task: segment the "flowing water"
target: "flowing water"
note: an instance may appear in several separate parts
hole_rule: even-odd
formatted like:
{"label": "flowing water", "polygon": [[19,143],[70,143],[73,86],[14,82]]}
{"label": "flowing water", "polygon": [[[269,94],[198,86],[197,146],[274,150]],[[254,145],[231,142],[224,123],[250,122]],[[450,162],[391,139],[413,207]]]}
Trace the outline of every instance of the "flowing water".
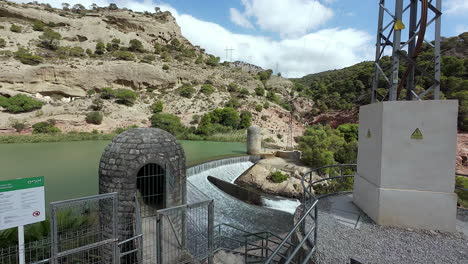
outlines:
{"label": "flowing water", "polygon": [[[281,234],[289,231],[292,223],[292,214],[279,210],[249,204],[243,202],[225,193],[216,187],[207,180],[208,175],[221,179],[225,181],[232,182],[255,163],[251,161],[246,157],[228,159],[206,163],[200,166],[188,169],[188,202],[195,202],[205,197],[200,197],[202,191],[210,199],[214,199],[215,213],[215,221],[218,223],[227,223],[241,228],[250,232],[258,232],[268,230],[277,234]],[[289,201],[288,199],[282,199],[275,202],[282,202]],[[291,207],[288,211],[292,211]]]}

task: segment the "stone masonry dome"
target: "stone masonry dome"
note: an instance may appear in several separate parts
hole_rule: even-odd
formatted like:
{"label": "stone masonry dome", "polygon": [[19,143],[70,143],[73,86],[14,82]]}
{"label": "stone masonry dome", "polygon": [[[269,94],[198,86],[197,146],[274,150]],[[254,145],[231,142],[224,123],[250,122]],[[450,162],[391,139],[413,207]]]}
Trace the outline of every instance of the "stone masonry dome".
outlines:
{"label": "stone masonry dome", "polygon": [[134,220],[135,206],[135,196],[139,199],[142,210],[141,215],[145,214],[144,209],[149,214],[160,209],[180,205],[186,203],[186,171],[184,150],[173,135],[163,130],[155,128],[134,128],[126,131],[114,138],[102,155],[99,168],[99,193],[118,192],[119,202],[118,215],[121,220],[128,221]]}

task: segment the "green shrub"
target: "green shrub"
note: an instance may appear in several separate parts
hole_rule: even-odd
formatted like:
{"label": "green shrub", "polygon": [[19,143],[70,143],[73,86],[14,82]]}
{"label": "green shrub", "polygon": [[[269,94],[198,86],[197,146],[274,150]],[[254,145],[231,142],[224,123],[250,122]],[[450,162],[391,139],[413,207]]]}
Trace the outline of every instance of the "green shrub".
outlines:
{"label": "green shrub", "polygon": [[154,127],[162,129],[174,135],[181,133],[185,130],[185,128],[182,124],[179,117],[176,116],[172,114],[166,113],[155,113],[150,119],[152,127]]}
{"label": "green shrub", "polygon": [[22,31],[22,27],[15,24],[12,24],[10,28],[10,31],[17,33],[21,33]]}
{"label": "green shrub", "polygon": [[255,109],[257,112],[261,112],[263,110],[263,106],[261,104],[257,104],[255,107]]}
{"label": "green shrub", "polygon": [[116,51],[112,54],[116,59],[121,60],[131,61],[135,60],[135,54],[131,52],[127,51],[122,51],[118,50],[120,51]]}
{"label": "green shrub", "polygon": [[38,109],[40,109],[43,105],[44,104],[40,101],[25,95],[21,94],[18,94],[9,98],[8,98],[1,96],[0,97],[0,106],[6,109],[7,112],[15,113],[28,112]]}
{"label": "green shrub", "polygon": [[172,61],[172,59],[171,55],[167,52],[163,52],[161,55],[161,57],[164,62],[168,62]]}
{"label": "green shrub", "polygon": [[144,53],[145,51],[143,47],[143,45],[140,40],[135,39],[131,39],[129,43],[129,46],[128,50],[130,51]]}
{"label": "green shrub", "polygon": [[242,111],[240,115],[240,119],[238,127],[238,129],[245,129],[251,126],[252,120],[252,114],[250,112],[246,111]]}
{"label": "green shrub", "polygon": [[257,96],[264,96],[265,94],[265,89],[263,87],[259,86],[256,88],[255,87],[255,92]]}
{"label": "green shrub", "polygon": [[52,50],[56,50],[59,46],[59,42],[62,37],[60,33],[56,32],[53,30],[49,28],[45,28],[43,34],[40,36],[38,37],[42,40],[41,45],[43,47]]}
{"label": "green shrub", "polygon": [[136,92],[130,90],[124,89],[120,89],[116,91],[115,92],[116,103],[122,104],[128,106],[133,106],[134,103],[138,96]]}
{"label": "green shrub", "polygon": [[262,71],[257,74],[260,80],[264,82],[268,80],[268,78],[269,80],[271,76],[273,72],[273,71],[269,69],[270,70]]}
{"label": "green shrub", "polygon": [[196,64],[200,64],[203,63],[203,56],[201,55],[199,55],[195,61]]}
{"label": "green shrub", "polygon": [[90,112],[87,114],[85,119],[87,123],[99,125],[101,124],[103,119],[103,115],[102,113],[97,111],[92,111],[94,112]]}
{"label": "green shrub", "polygon": [[289,176],[286,174],[284,174],[279,171],[274,171],[276,172],[272,172],[270,175],[271,180],[275,183],[279,183],[283,182],[287,180]]}
{"label": "green shrub", "polygon": [[115,91],[111,88],[104,88],[101,90],[100,97],[101,98],[106,100],[111,99],[115,97]]}
{"label": "green shrub", "polygon": [[241,102],[236,98],[234,97],[232,98],[228,101],[226,102],[225,107],[230,107],[236,109],[240,107],[241,106]]}
{"label": "green shrub", "polygon": [[163,103],[160,99],[159,101],[153,103],[150,108],[152,113],[157,114],[155,113],[159,113],[163,111]]}
{"label": "green shrub", "polygon": [[[464,208],[468,208],[468,192],[457,189],[454,191],[457,193],[458,197],[458,204]],[[468,178],[466,177],[458,176],[456,177],[456,181],[455,183],[456,187],[465,188],[463,189],[468,189]]]}
{"label": "green shrub", "polygon": [[34,31],[44,31],[46,25],[41,21],[37,20],[33,22],[33,27],[32,27]]}
{"label": "green shrub", "polygon": [[210,66],[218,66],[220,61],[220,58],[218,57],[212,56],[214,55],[209,55],[209,57],[206,61],[205,63]]}
{"label": "green shrub", "polygon": [[245,98],[245,97],[249,95],[249,91],[245,88],[241,88],[239,92],[240,96]]}
{"label": "green shrub", "polygon": [[6,43],[5,39],[1,38],[0,39],[0,48],[2,48],[6,47]]}
{"label": "green shrub", "polygon": [[[240,123],[241,119],[238,112],[232,108],[228,107],[223,108],[219,108],[212,111],[203,115],[198,126],[197,130],[197,134],[207,135],[211,135],[215,133],[222,133],[229,132],[240,127]],[[245,112],[242,121],[244,126],[249,120],[247,115],[251,113]]]}
{"label": "green shrub", "polygon": [[104,106],[104,102],[101,99],[97,98],[98,99],[94,99],[91,106],[89,107],[93,110],[96,111],[100,111],[102,110]]}
{"label": "green shrub", "polygon": [[263,107],[266,109],[268,109],[270,106],[269,102],[264,102]]}
{"label": "green shrub", "polygon": [[55,127],[55,125],[49,122],[40,122],[38,123],[37,123],[32,126],[33,130],[32,133],[35,134],[56,134],[61,132],[61,130],[59,128]]}
{"label": "green shrub", "polygon": [[96,44],[95,53],[95,54],[100,55],[104,54],[106,50],[106,47],[104,43],[100,41]]}
{"label": "green shrub", "polygon": [[14,54],[14,58],[20,61],[21,63],[29,65],[37,65],[43,62],[43,58],[40,56],[31,54],[28,50],[21,48],[19,48],[17,52],[13,53]]}
{"label": "green shrub", "polygon": [[169,70],[169,66],[166,64],[165,63],[162,67],[163,70]]}
{"label": "green shrub", "polygon": [[15,129],[17,131],[15,132],[20,132],[26,128],[26,123],[24,121],[20,121],[15,119],[11,121],[11,127]]}
{"label": "green shrub", "polygon": [[147,55],[146,55],[142,58],[141,62],[148,63],[150,63],[154,61],[155,60],[155,56],[150,54]]}
{"label": "green shrub", "polygon": [[239,90],[239,86],[235,83],[230,83],[228,86],[228,91],[231,92],[237,92]]}
{"label": "green shrub", "polygon": [[261,120],[266,121],[268,120],[268,117],[266,115],[262,115],[264,116],[261,116]]}
{"label": "green shrub", "polygon": [[155,49],[154,53],[156,54],[159,54],[163,51],[163,47],[160,43],[156,43],[154,46],[154,51]]}
{"label": "green shrub", "polygon": [[183,97],[190,98],[191,98],[196,91],[191,85],[187,84],[183,84],[181,88],[179,90],[179,95]]}
{"label": "green shrub", "polygon": [[215,88],[210,84],[206,84],[202,85],[202,86],[200,91],[205,94],[209,95],[215,92]]}
{"label": "green shrub", "polygon": [[85,52],[83,48],[79,47],[72,47],[71,49],[70,47],[69,55],[73,57],[83,57],[85,54]]}

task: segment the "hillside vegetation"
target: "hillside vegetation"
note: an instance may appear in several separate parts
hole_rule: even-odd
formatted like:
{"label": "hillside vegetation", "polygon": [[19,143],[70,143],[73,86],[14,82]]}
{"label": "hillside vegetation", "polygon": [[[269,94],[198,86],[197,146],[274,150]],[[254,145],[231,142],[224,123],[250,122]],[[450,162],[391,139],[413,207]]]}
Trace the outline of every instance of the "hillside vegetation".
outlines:
{"label": "hillside vegetation", "polygon": [[[169,11],[142,12],[118,8],[114,3],[107,7],[94,6],[87,8],[79,4],[72,6],[64,4],[62,9],[56,9],[44,4],[22,4],[0,1],[0,133],[32,133],[36,124],[44,125],[53,120],[53,127],[64,133],[90,132],[95,131],[106,134],[131,126],[148,126],[163,127],[184,138],[197,139],[218,138],[218,133],[231,133],[235,139],[248,124],[253,123],[264,127],[265,138],[277,145],[284,145],[287,137],[281,136],[289,131],[290,109],[297,108],[297,115],[293,118],[294,136],[300,136],[305,129],[301,118],[312,109],[313,101],[305,98],[293,101],[292,82],[279,76],[273,76],[272,71],[242,62],[220,63],[220,58],[206,53],[202,48],[193,45],[183,37],[175,19]],[[54,128],[43,131],[59,131]]]}
{"label": "hillside vegetation", "polygon": [[[315,101],[317,107],[314,113],[324,113],[330,110],[348,110],[360,105],[366,104],[370,102],[370,90],[372,86],[373,68],[373,62],[363,62],[353,66],[338,70],[329,71],[305,76],[302,78],[292,80],[295,82],[294,89],[301,96]],[[448,99],[458,99],[460,104],[459,109],[459,129],[463,131],[468,131],[468,33],[464,33],[456,37],[448,38],[443,39],[441,47],[443,56],[442,58],[441,97]],[[433,58],[432,51],[427,44],[423,48],[422,52],[418,58],[418,61],[427,72],[433,73],[432,62]],[[420,92],[424,89],[430,87],[431,81],[426,77],[417,76],[418,80],[416,90]],[[386,81],[382,77],[379,83],[379,94],[386,95]],[[389,69],[390,63],[390,57],[383,57],[383,69]],[[401,99],[405,98],[406,92],[404,89],[399,95]],[[406,69],[406,65],[402,64],[400,68],[401,75]],[[430,92],[427,97],[431,96]]]}

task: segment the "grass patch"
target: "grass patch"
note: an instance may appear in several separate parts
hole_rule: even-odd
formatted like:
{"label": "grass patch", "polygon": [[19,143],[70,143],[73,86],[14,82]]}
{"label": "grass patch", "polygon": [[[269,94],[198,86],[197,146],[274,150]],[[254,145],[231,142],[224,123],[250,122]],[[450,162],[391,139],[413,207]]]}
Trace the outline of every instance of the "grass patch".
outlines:
{"label": "grass patch", "polygon": [[0,136],[0,144],[21,143],[30,143],[53,142],[77,141],[94,140],[111,140],[117,135],[113,133],[111,134],[100,134],[84,132],[75,133],[70,133],[46,134],[17,135],[8,135]]}
{"label": "grass patch", "polygon": [[[465,191],[457,189],[454,191],[457,193],[458,197],[458,205],[464,208],[468,208],[468,191]],[[456,178],[456,186],[459,187],[463,188],[468,189],[468,177],[458,176]]]}
{"label": "grass patch", "polygon": [[225,133],[216,133],[212,135],[208,136],[207,135],[204,139],[208,141],[212,141],[229,142],[246,142],[246,131],[244,130],[238,130],[234,131]]}
{"label": "grass patch", "polygon": [[289,176],[286,174],[284,174],[279,171],[274,171],[276,172],[272,172],[270,175],[271,180],[275,183],[279,183],[283,182],[287,180]]}

